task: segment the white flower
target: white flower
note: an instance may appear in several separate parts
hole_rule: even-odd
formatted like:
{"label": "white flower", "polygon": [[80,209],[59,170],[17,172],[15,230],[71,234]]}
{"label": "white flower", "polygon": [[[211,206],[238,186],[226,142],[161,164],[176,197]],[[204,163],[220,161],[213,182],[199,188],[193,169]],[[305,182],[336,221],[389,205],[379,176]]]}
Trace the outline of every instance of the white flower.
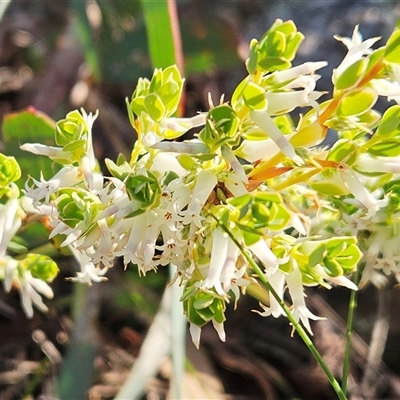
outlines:
{"label": "white flower", "polygon": [[6,292],[10,291],[12,286],[17,287],[21,298],[21,304],[26,315],[30,318],[33,316],[33,304],[39,309],[44,312],[48,310],[47,306],[42,301],[41,294],[50,299],[53,298],[53,292],[50,286],[45,282],[40,279],[33,277],[29,271],[18,269],[19,261],[7,257],[0,259],[0,264],[4,269],[4,285]]}
{"label": "white flower", "polygon": [[0,203],[0,257],[3,257],[5,254],[8,246],[21,225],[21,219],[18,214],[19,210],[19,202],[17,198],[12,198],[7,201],[4,205]]}
{"label": "white flower", "polygon": [[222,155],[224,158],[230,165],[232,169],[242,181],[243,182],[247,184],[248,183],[248,179],[246,175],[243,167],[238,160],[233,152],[230,148],[226,146],[222,146],[221,151]]}
{"label": "white flower", "polygon": [[260,129],[266,133],[274,142],[280,150],[285,155],[299,165],[303,165],[303,160],[296,154],[294,148],[280,130],[266,111],[255,111],[251,110],[250,115],[251,119],[258,125]]}
{"label": "white flower", "polygon": [[383,173],[400,173],[400,157],[373,157],[367,154],[360,154],[354,167],[357,170],[361,172],[371,172],[371,171]]}
{"label": "white flower", "polygon": [[[152,160],[152,164],[151,171],[157,171],[162,174],[168,173],[170,171],[175,172],[179,176],[183,176],[187,174],[187,172],[180,164],[175,155],[170,154],[163,151],[161,151],[156,154]],[[160,144],[169,143],[170,142],[160,142]]]}
{"label": "white flower", "polygon": [[250,162],[254,162],[274,155],[280,151],[278,145],[271,139],[257,140],[255,141],[244,139],[240,146],[236,151],[237,155],[242,158]]}
{"label": "white flower", "polygon": [[334,37],[338,40],[343,42],[346,46],[348,48],[348,52],[342,62],[333,72],[332,79],[334,84],[335,84],[339,76],[349,67],[364,56],[371,53],[371,46],[381,38],[378,37],[365,40],[367,41],[362,41],[362,35],[358,31],[358,26],[356,26],[354,30],[352,38],[346,38],[335,35]]}
{"label": "white flower", "polygon": [[268,103],[268,111],[269,115],[277,115],[289,112],[298,107],[302,107],[311,106],[318,109],[319,107],[316,101],[323,93],[314,91],[316,85],[316,81],[321,77],[318,74],[313,76],[301,76],[286,86],[284,89],[301,88],[303,90],[297,90],[274,92],[267,91],[266,96]]}
{"label": "white flower", "polygon": [[196,178],[196,182],[192,194],[188,208],[183,214],[184,214],[183,224],[185,225],[193,222],[198,228],[202,228],[201,220],[202,218],[200,214],[203,207],[211,193],[217,183],[217,179],[216,174],[209,170],[203,170],[198,173]]}
{"label": "white flower", "polygon": [[346,199],[347,202],[352,203],[359,203],[367,209],[366,219],[373,217],[379,209],[386,206],[388,202],[388,197],[380,200],[375,199],[375,198],[359,180],[354,172],[348,169],[344,170],[340,170],[340,174],[348,189],[353,195],[355,199]]}
{"label": "white flower", "polygon": [[[277,294],[280,299],[283,299],[284,294],[285,278],[285,274],[278,269],[274,273],[270,274],[266,274],[267,277],[270,284],[273,288]],[[265,311],[261,312],[257,310],[252,310],[258,313],[262,316],[267,316],[271,315],[276,318],[281,315],[285,315],[283,310],[277,300],[274,296],[270,295],[269,300],[270,303],[268,307],[261,303],[260,304],[261,308]]]}
{"label": "white flower", "polygon": [[83,176],[78,167],[72,166],[67,166],[58,171],[50,180],[45,180],[42,174],[39,181],[31,177],[36,187],[29,187],[29,179],[25,185],[26,195],[32,199],[35,206],[42,200],[44,199],[45,203],[49,203],[51,195],[56,192],[60,189],[64,187],[70,187],[78,184],[83,181]]}
{"label": "white flower", "polygon": [[279,265],[283,260],[278,259],[263,239],[248,247],[252,253],[254,253],[258,259],[262,262],[266,272],[267,277],[273,275],[277,270]]}
{"label": "white flower", "polygon": [[80,271],[78,272],[76,277],[69,278],[69,280],[87,284],[90,285],[94,282],[98,282],[103,281],[108,279],[103,276],[107,272],[107,268],[100,268],[95,266],[88,255],[76,249],[72,246],[69,246],[72,252],[80,267]]}
{"label": "white flower", "polygon": [[213,233],[212,248],[210,262],[208,274],[203,284],[203,288],[208,289],[214,288],[219,295],[226,297],[226,294],[222,287],[221,276],[226,262],[228,257],[228,244],[230,239],[226,233],[222,231],[222,230],[219,226]]}
{"label": "white flower", "polygon": [[192,323],[190,323],[189,331],[191,335],[192,341],[196,348],[199,349],[200,343],[201,331],[201,327],[198,326]]}
{"label": "white flower", "polygon": [[243,195],[248,194],[248,190],[246,188],[244,184],[244,181],[240,178],[238,174],[230,172],[228,172],[220,174],[219,178],[224,184],[226,188],[234,197],[238,197]]}
{"label": "white flower", "polygon": [[325,67],[328,63],[324,61],[319,62],[307,62],[295,67],[290,68],[282,71],[277,71],[268,76],[267,80],[268,82],[276,85],[280,84],[297,79],[299,76],[312,74],[318,69]]}
{"label": "white flower", "polygon": [[381,96],[387,96],[388,100],[389,101],[393,100],[400,104],[400,81],[396,81],[392,82],[386,79],[373,79],[370,83],[375,91]]}
{"label": "white flower", "polygon": [[296,321],[300,320],[309,332],[312,335],[311,325],[310,327],[309,319],[315,320],[324,319],[313,314],[307,307],[305,303],[305,297],[302,279],[302,275],[300,270],[295,261],[292,262],[293,269],[286,277],[286,281],[288,288],[292,301],[292,309],[291,311],[293,316]]}
{"label": "white flower", "polygon": [[60,147],[49,146],[37,143],[26,143],[20,146],[21,150],[27,151],[37,155],[41,155],[46,156],[53,160],[68,160],[70,157],[70,153],[62,150],[62,148]]}
{"label": "white flower", "polygon": [[196,127],[204,125],[206,121],[206,113],[201,113],[197,115],[189,118],[165,118],[160,121],[160,125],[163,127],[182,134],[186,132],[190,129]]}

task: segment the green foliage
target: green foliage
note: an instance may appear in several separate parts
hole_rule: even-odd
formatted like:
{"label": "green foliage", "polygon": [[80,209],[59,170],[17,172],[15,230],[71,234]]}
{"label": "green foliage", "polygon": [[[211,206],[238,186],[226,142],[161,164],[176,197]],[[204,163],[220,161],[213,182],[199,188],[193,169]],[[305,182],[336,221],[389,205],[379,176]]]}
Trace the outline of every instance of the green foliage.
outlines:
{"label": "green foliage", "polygon": [[298,48],[304,37],[297,29],[293,21],[283,21],[278,19],[264,35],[259,42],[253,39],[250,46],[251,49],[249,58],[246,64],[249,74],[253,74],[259,69],[270,72],[289,68]]}
{"label": "green foliage", "polygon": [[[50,145],[54,144],[55,122],[46,115],[32,108],[26,110],[6,115],[4,118],[2,129],[4,142],[4,153],[8,156],[14,156],[18,161],[21,171],[22,176],[26,177],[28,176],[39,177],[41,172],[46,177],[51,177],[53,171],[51,159],[43,157],[36,157],[33,163],[32,156],[20,149],[21,143],[32,142],[38,141],[44,144]],[[17,183],[21,189],[24,185],[23,179]]]}

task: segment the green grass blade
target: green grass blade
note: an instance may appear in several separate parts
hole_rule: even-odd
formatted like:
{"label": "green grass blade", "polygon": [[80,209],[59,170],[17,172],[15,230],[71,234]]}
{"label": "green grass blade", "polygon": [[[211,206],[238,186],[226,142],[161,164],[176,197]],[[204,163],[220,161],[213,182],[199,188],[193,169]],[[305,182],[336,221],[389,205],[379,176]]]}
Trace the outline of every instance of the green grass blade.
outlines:
{"label": "green grass blade", "polygon": [[165,68],[176,63],[181,71],[180,55],[176,55],[180,51],[179,29],[177,29],[177,24],[175,8],[175,2],[167,0],[153,1],[142,0],[142,5],[144,17],[146,24],[149,54],[154,68]]}

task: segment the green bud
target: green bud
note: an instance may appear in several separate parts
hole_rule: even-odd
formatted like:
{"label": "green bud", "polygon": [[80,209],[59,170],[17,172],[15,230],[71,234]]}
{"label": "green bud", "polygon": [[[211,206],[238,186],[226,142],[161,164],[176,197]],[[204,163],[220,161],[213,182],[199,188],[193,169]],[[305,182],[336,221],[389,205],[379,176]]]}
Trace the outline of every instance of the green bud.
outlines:
{"label": "green bud", "polygon": [[212,290],[206,290],[196,289],[194,290],[191,286],[185,290],[181,300],[183,302],[184,312],[190,322],[200,327],[214,319],[217,323],[223,323],[225,320],[225,314],[224,314],[226,307],[225,301]]}
{"label": "green bud", "polygon": [[65,146],[69,144],[78,140],[82,139],[83,135],[88,134],[88,127],[85,120],[81,114],[76,110],[68,113],[65,119],[58,121],[56,125],[56,133],[55,138],[57,145],[61,146]]}
{"label": "green bud", "polygon": [[81,189],[71,188],[65,188],[58,191],[59,195],[55,202],[60,215],[60,218],[64,223],[73,228],[80,222],[86,220],[90,222],[94,214],[96,214],[98,205],[95,197],[88,192]]}
{"label": "green bud", "polygon": [[10,183],[18,180],[21,176],[21,171],[18,163],[15,158],[11,156],[7,156],[1,153],[0,154],[0,190],[7,187]]}
{"label": "green bud", "polygon": [[56,263],[48,256],[39,254],[29,253],[24,259],[20,261],[20,267],[26,271],[30,271],[33,277],[40,279],[44,281],[50,282],[58,275],[59,269]]}

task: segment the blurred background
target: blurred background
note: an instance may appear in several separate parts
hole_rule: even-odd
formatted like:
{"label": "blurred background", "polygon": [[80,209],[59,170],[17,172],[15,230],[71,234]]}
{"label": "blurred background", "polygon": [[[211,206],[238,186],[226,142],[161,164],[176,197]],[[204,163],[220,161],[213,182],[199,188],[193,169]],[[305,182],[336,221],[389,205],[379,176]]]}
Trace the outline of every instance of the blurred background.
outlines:
{"label": "blurred background", "polygon": [[[83,107],[88,111],[101,110],[93,129],[96,155],[102,163],[106,157],[115,159],[119,153],[128,155],[135,140],[135,133],[127,118],[125,98],[131,96],[139,77],[151,77],[152,69],[147,49],[146,28],[139,1],[113,0],[40,0],[0,2],[0,120],[17,111],[33,107],[57,120],[73,109]],[[81,378],[68,398],[113,399],[135,361],[148,328],[155,315],[168,278],[167,269],[139,278],[134,266],[125,271],[119,263],[108,272],[108,283],[95,284],[87,290],[64,279],[75,274],[75,263],[60,256],[61,275],[52,283],[55,299],[47,302],[50,309],[48,315],[36,312],[32,320],[27,320],[20,307],[17,291],[0,295],[0,399],[54,399],[55,387],[60,378],[62,385],[70,371],[79,369]],[[320,71],[322,77],[317,86],[318,90],[331,92],[331,71],[345,55],[346,47],[332,37],[336,35],[351,37],[356,24],[365,38],[381,36],[384,43],[400,17],[400,4],[396,1],[342,0],[229,0],[177,0],[183,48],[186,83],[185,117],[208,108],[208,92],[216,103],[223,93],[228,100],[233,90],[245,75],[244,61],[247,57],[249,41],[262,35],[276,19],[292,19],[306,38],[300,48],[294,66],[306,61],[329,61],[329,66]],[[335,399],[334,392],[300,340],[290,335],[291,328],[285,319],[262,318],[250,310],[258,308],[258,302],[253,296],[241,297],[237,310],[228,309],[226,326],[227,342],[221,343],[213,329],[204,328],[199,352],[188,342],[187,372],[184,379],[186,398],[251,400],[256,399]],[[400,307],[399,290],[393,281],[382,291],[368,286],[360,294],[350,389],[355,392],[368,356],[371,333],[378,316],[391,323],[382,363],[376,377],[374,398],[400,399],[400,325],[397,311]],[[340,376],[348,290],[334,288],[330,292],[321,289],[308,291],[308,301],[311,309],[318,315],[328,316],[328,320],[314,324],[314,340],[332,370]],[[170,399],[171,365],[166,359],[159,372],[146,387],[145,399]],[[84,301],[84,314],[73,316],[74,302]],[[82,337],[91,345],[80,349],[79,341]]]}

